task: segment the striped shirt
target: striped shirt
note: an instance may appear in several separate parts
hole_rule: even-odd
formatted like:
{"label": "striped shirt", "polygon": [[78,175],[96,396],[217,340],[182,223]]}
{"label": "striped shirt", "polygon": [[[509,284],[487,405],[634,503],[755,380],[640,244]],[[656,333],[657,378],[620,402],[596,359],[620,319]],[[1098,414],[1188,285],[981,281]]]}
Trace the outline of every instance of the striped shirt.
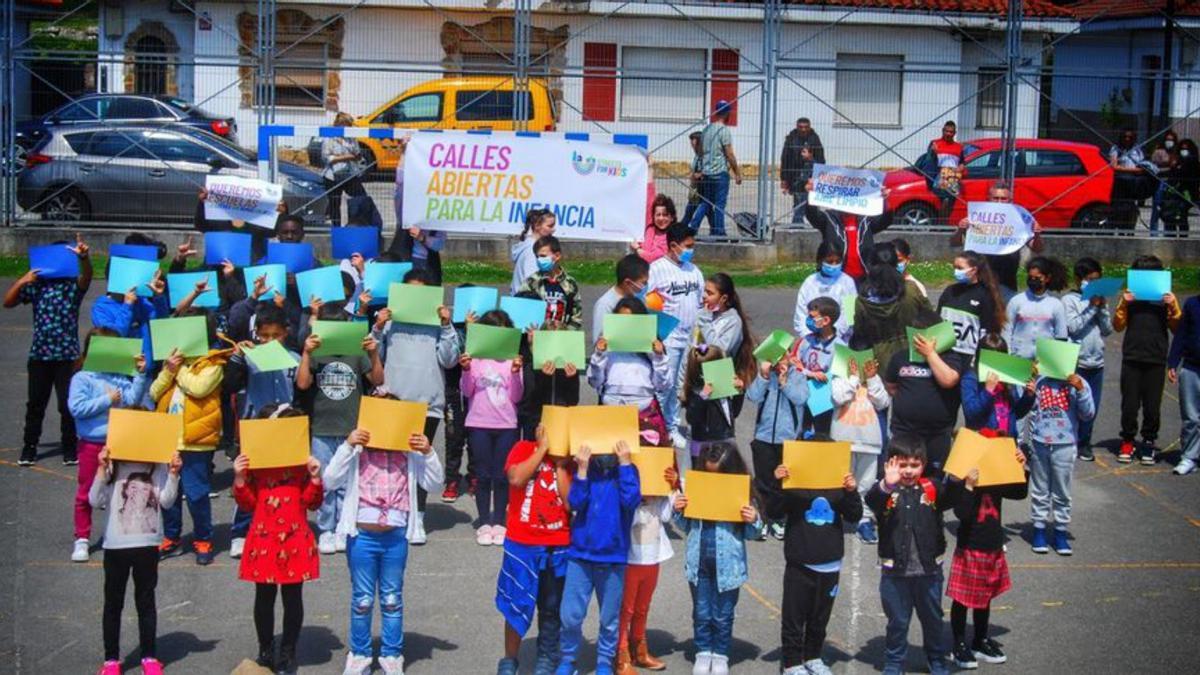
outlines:
{"label": "striped shirt", "polygon": [[663,311],[679,320],[679,324],[664,342],[667,348],[686,349],[690,343],[692,332],[696,324],[702,301],[704,278],[699,268],[690,263],[682,266],[669,256],[665,256],[651,263],[647,291],[657,291],[664,299]]}

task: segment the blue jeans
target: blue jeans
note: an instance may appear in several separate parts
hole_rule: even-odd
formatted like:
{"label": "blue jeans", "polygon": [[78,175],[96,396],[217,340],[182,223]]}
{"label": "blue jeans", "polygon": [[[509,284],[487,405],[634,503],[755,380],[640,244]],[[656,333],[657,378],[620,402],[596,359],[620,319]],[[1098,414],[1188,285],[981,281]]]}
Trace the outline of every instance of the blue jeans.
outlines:
{"label": "blue jeans", "polygon": [[1152,236],[1158,236],[1159,225],[1162,213],[1163,202],[1167,193],[1167,183],[1163,181],[1159,181],[1152,198],[1151,211],[1148,226]]}
{"label": "blue jeans", "polygon": [[[1095,368],[1078,367],[1076,372],[1089,385],[1097,413],[1100,409],[1103,384],[1104,367]],[[1079,429],[1078,447],[1082,449],[1091,447],[1092,436],[1096,415],[1087,420],[1080,420]]]}
{"label": "blue jeans", "polygon": [[706,568],[702,562],[696,585],[689,585],[693,601],[693,614],[694,642],[697,653],[706,652],[719,655],[729,655],[736,607],[740,592],[739,588],[723,591],[718,591],[715,567]]}
{"label": "blue jeans", "polygon": [[403,582],[408,552],[406,528],[396,528],[386,532],[359,531],[358,535],[348,539],[346,554],[351,578],[352,592],[350,611],[350,650],[354,655],[368,657],[372,654],[371,644],[373,605],[378,595],[380,601],[381,631],[380,657],[403,656]]}
{"label": "blue jeans", "polygon": [[[195,541],[210,542],[212,537],[212,522],[211,507],[209,495],[211,483],[212,459],[215,451],[181,451],[182,465],[180,476],[180,485],[182,496],[186,500],[193,523]],[[179,540],[182,532],[182,499],[177,499],[171,507],[163,510],[164,534],[166,539]]]}
{"label": "blue jeans", "polygon": [[885,646],[885,660],[884,673],[902,673],[908,647],[908,632],[914,608],[921,624],[924,651],[932,673],[936,675],[949,672],[945,663],[948,647],[945,637],[941,599],[943,576],[940,567],[935,574],[909,577],[884,573],[880,579],[880,597],[887,620]]}
{"label": "blue jeans", "polygon": [[679,414],[680,402],[678,398],[680,371],[685,363],[687,347],[668,347],[666,351],[668,362],[668,380],[671,384],[667,391],[659,395],[658,398],[669,436],[677,431],[679,424]]}
{"label": "blue jeans", "polygon": [[491,429],[467,427],[469,450],[474,460],[477,482],[475,497],[480,526],[504,526],[508,504],[509,488],[505,467],[509,452],[518,439],[518,429]]}
{"label": "blue jeans", "polygon": [[1196,462],[1200,462],[1200,373],[1182,365],[1177,371],[1179,392],[1180,414],[1182,422],[1181,435],[1181,444],[1182,458]]}
{"label": "blue jeans", "polygon": [[599,629],[596,660],[598,666],[603,663],[613,664],[617,649],[620,610],[623,598],[624,577],[626,565],[615,563],[597,563],[572,559],[568,561],[560,608],[561,636],[560,641],[561,655],[557,673],[569,675],[575,671],[575,664],[582,639],[582,627],[594,591],[598,599],[599,609]]}
{"label": "blue jeans", "polygon": [[1055,526],[1065,530],[1071,519],[1071,482],[1076,455],[1076,445],[1070,444],[1046,445],[1033,440],[1029,463],[1030,469],[1029,494],[1031,509],[1031,519],[1036,527],[1044,527],[1052,512]]}
{"label": "blue jeans", "polygon": [[[344,497],[344,489],[333,490],[325,489],[323,501],[316,514],[317,533],[334,532],[339,518]],[[311,455],[320,462],[323,470],[327,466],[343,439],[335,436],[321,436],[313,435],[311,441]]]}
{"label": "blue jeans", "polygon": [[725,229],[724,225],[726,204],[728,196],[730,183],[730,177],[728,172],[714,175],[704,175],[701,179],[699,186],[700,202],[688,226],[694,231],[698,231],[702,221],[707,217],[710,225],[710,234],[714,236],[725,236]]}

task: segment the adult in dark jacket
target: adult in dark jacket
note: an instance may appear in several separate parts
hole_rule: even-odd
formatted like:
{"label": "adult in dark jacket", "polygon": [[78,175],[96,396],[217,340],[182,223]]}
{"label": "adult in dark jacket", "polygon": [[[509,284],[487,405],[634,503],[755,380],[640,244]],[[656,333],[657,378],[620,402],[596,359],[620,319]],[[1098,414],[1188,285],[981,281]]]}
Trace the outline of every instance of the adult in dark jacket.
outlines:
{"label": "adult in dark jacket", "polygon": [[812,176],[813,164],[822,164],[826,163],[823,145],[819,136],[812,128],[810,120],[804,116],[796,120],[796,126],[785,138],[782,152],[780,177],[782,191],[792,196],[793,203],[791,223],[802,223],[807,202],[807,182]]}
{"label": "adult in dark jacket", "polygon": [[[864,278],[875,245],[875,236],[889,227],[893,221],[893,213],[885,209],[883,213],[877,216],[863,216],[832,210],[819,208],[808,205],[805,209],[805,216],[809,224],[822,234],[823,241],[843,254],[843,271],[859,282]],[[885,187],[882,192],[885,200],[890,190]],[[806,184],[806,189],[811,192],[811,179]]]}

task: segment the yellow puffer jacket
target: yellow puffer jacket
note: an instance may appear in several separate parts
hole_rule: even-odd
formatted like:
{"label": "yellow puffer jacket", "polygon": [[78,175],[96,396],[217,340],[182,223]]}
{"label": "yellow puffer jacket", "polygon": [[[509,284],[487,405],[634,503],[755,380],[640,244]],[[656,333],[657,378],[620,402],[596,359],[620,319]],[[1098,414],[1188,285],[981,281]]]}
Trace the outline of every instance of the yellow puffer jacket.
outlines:
{"label": "yellow puffer jacket", "polygon": [[206,355],[182,364],[176,374],[164,367],[151,385],[150,393],[158,412],[168,412],[177,390],[184,394],[183,431],[179,450],[210,450],[216,448],[221,436],[222,422],[220,396],[225,364],[233,353],[232,349],[212,350]]}

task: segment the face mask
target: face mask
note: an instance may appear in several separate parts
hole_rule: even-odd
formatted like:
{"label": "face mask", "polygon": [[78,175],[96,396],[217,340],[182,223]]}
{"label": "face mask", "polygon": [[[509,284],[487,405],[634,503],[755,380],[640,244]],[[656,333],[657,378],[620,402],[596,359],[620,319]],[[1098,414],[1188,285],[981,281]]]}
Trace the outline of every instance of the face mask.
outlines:
{"label": "face mask", "polygon": [[805,324],[808,330],[813,333],[818,333],[821,329],[817,324],[815,319],[809,315],[806,319]]}
{"label": "face mask", "polygon": [[553,257],[537,256],[537,267],[540,272],[549,272],[553,270],[555,263]]}
{"label": "face mask", "polygon": [[694,249],[685,249],[680,252],[679,257],[679,262],[685,265],[691,263],[694,257]]}
{"label": "face mask", "polygon": [[1089,280],[1084,279],[1086,280],[1081,281],[1080,285],[1080,289],[1081,291],[1086,289],[1089,283]]}
{"label": "face mask", "polygon": [[1041,294],[1045,289],[1045,283],[1042,279],[1030,278],[1027,283],[1027,286],[1030,291],[1035,294]]}
{"label": "face mask", "polygon": [[953,275],[957,283],[970,283],[970,274],[968,269],[959,269],[955,268]]}
{"label": "face mask", "polygon": [[1170,140],[1164,142],[1164,146],[1167,150],[1171,149],[1175,146],[1175,142]]}
{"label": "face mask", "polygon": [[836,279],[842,272],[842,264],[835,264],[821,263],[821,275],[831,279]]}
{"label": "face mask", "polygon": [[897,271],[902,275],[904,275],[906,271],[907,266],[908,262],[898,262],[896,266]]}
{"label": "face mask", "polygon": [[1190,151],[1186,149],[1181,149],[1180,152],[1180,156],[1184,158],[1186,158],[1190,157]]}
{"label": "face mask", "polygon": [[642,285],[642,286],[636,289],[634,295],[637,299],[645,301],[644,300],[647,293],[647,289],[646,285]]}

